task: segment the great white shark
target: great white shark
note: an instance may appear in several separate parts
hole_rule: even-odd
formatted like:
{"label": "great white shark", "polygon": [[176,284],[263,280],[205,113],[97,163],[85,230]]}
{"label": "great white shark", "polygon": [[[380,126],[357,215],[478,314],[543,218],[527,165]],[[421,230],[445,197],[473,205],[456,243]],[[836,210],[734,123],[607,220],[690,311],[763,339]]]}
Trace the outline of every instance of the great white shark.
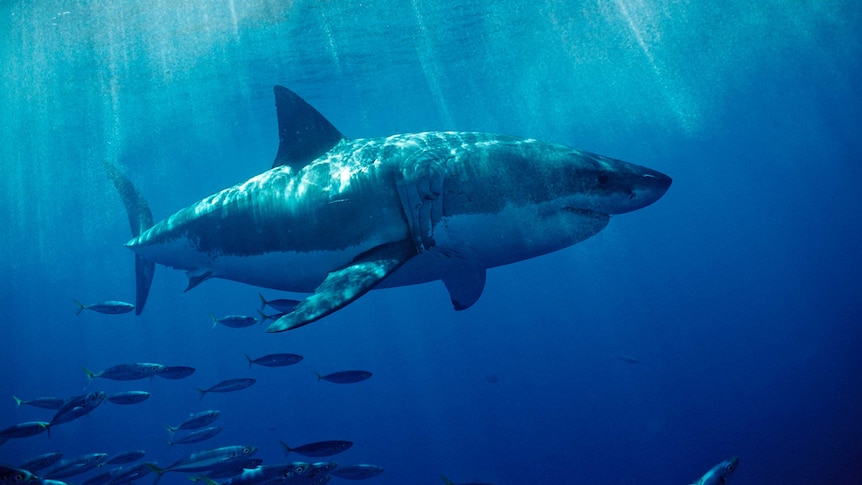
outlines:
{"label": "great white shark", "polygon": [[346,306],[370,290],[442,280],[457,311],[473,306],[483,291],[487,269],[529,259],[571,246],[596,234],[607,225],[611,216],[640,209],[657,201],[671,185],[671,178],[657,171],[604,156],[538,140],[474,132],[430,132],[348,140],[324,116],[287,87],[274,86],[280,145],[272,168],[244,182],[211,195],[155,224],[145,201],[126,176],[111,165],[107,168],[125,204],[134,239],[125,244],[136,254],[136,314],[142,312],[157,263],[188,272],[189,290],[209,278],[221,278],[284,291],[311,293],[294,310],[273,322],[266,331],[279,332],[306,325]]}

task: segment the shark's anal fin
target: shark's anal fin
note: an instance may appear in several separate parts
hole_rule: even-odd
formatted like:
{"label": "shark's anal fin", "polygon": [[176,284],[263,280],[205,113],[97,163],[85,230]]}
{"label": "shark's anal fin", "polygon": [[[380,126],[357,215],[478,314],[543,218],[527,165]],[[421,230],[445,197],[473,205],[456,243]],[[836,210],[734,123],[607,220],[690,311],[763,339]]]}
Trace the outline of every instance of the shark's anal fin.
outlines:
{"label": "shark's anal fin", "polygon": [[292,91],[282,86],[274,85],[279,137],[279,148],[272,168],[288,165],[296,172],[313,160],[327,152],[344,138],[338,129],[313,107]]}
{"label": "shark's anal fin", "polygon": [[468,266],[457,272],[446,276],[442,280],[450,295],[451,301],[455,310],[458,311],[466,309],[473,305],[480,297],[484,288],[486,276],[486,272],[485,268],[475,267]]}
{"label": "shark's anal fin", "polygon": [[267,333],[280,332],[297,328],[313,322],[342,308],[365,294],[417,253],[411,240],[405,240],[400,242],[382,245],[356,258],[350,265],[329,273],[325,280],[315,289],[314,293],[299,303],[293,311],[279,318],[267,328]]}
{"label": "shark's anal fin", "polygon": [[[112,164],[104,163],[105,168],[121,198],[125,207],[133,237],[137,237],[144,231],[153,225],[152,213],[147,203],[130,180]],[[136,281],[136,296],[135,311],[136,315],[140,315],[145,305],[154,275],[155,263],[146,260],[136,255],[135,259]]]}

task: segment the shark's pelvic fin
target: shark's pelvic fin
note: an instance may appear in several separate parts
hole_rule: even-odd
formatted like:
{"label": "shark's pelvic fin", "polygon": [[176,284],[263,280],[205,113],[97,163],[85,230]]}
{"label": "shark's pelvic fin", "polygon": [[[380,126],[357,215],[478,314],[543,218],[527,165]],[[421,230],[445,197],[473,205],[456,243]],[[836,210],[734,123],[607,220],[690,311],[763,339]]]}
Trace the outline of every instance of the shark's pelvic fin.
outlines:
{"label": "shark's pelvic fin", "polygon": [[274,89],[276,104],[279,138],[279,148],[272,168],[286,165],[297,171],[329,150],[345,137],[322,115],[313,107],[292,91],[282,86],[276,85]]}
{"label": "shark's pelvic fin", "polygon": [[412,241],[406,240],[400,242],[381,245],[360,256],[350,265],[330,273],[324,281],[315,289],[314,293],[301,302],[293,311],[281,317],[267,328],[267,332],[280,332],[304,326],[340,309],[365,294],[416,254],[416,249]]}
{"label": "shark's pelvic fin", "polygon": [[470,307],[478,300],[482,293],[484,288],[486,276],[486,272],[485,268],[477,267],[469,267],[458,272],[457,274],[449,275],[442,280],[448,290],[453,307],[457,311],[464,310]]}
{"label": "shark's pelvic fin", "polygon": [[[136,237],[153,225],[152,213],[146,201],[128,178],[113,165],[105,163],[105,168],[124,204],[132,233],[132,237]],[[135,259],[136,281],[136,296],[135,311],[136,315],[140,315],[145,305],[154,275],[155,263],[145,260],[136,254]]]}
{"label": "shark's pelvic fin", "polygon": [[188,284],[184,292],[187,292],[207,280],[213,277],[213,272],[209,270],[201,269],[190,271],[187,272]]}

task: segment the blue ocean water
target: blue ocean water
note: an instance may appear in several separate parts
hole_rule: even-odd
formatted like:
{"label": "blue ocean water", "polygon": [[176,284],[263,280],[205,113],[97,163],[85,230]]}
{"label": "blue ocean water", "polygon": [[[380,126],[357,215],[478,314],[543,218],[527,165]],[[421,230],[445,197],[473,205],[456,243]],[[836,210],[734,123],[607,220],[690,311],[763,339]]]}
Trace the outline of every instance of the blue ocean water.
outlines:
{"label": "blue ocean water", "polygon": [[[15,404],[11,397],[74,396],[88,390],[148,390],[151,399],[129,407],[105,403],[89,415],[40,435],[0,445],[0,463],[17,464],[43,452],[60,451],[66,457],[140,449],[164,466],[196,450],[239,444],[255,445],[265,464],[303,458],[283,453],[279,439],[293,445],[326,439],[351,439],[355,446],[332,459],[340,464],[371,463],[386,468],[374,484],[439,484],[442,473],[456,482],[634,484],[688,484],[732,454],[741,458],[731,483],[862,483],[862,359],[860,168],[862,10],[853,2],[722,2],[718,4],[616,0],[584,2],[278,1],[124,2],[0,2],[0,168],[0,276],[0,397],[0,426],[51,418],[52,412]],[[101,164],[118,163],[147,197],[156,219],[270,168],[277,144],[272,85],[287,85],[320,110],[347,136],[364,137],[430,130],[482,131],[546,139],[655,168],[675,178],[663,199],[640,211],[618,216],[597,236],[561,252],[489,271],[485,292],[474,308],[454,313],[441,283],[372,292],[340,312],[294,332],[270,335],[261,328],[212,328],[209,314],[255,313],[258,288],[214,279],[185,294],[185,274],[159,266],[146,311],[141,316],[76,313],[73,301],[134,300],[134,277],[126,214]],[[193,366],[198,371],[186,380],[97,381],[88,385],[82,366],[96,370],[131,361]],[[220,409],[223,432],[204,444],[168,446],[164,427],[203,409]],[[373,378],[351,386],[317,382],[314,374],[352,368],[371,370]],[[245,355],[301,353],[303,362],[286,368],[248,367]],[[258,380],[245,391],[200,397],[195,389],[240,376]],[[161,483],[187,483],[183,474],[168,474]],[[268,298],[297,296],[263,290]],[[68,479],[78,484],[98,471]]]}

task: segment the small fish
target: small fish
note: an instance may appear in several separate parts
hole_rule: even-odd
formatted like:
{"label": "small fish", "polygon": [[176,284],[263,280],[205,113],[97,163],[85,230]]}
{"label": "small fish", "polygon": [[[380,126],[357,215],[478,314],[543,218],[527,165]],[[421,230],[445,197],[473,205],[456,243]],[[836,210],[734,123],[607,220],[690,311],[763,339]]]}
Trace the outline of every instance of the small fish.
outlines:
{"label": "small fish", "polygon": [[109,482],[111,485],[130,484],[135,483],[136,480],[153,472],[152,467],[157,465],[156,462],[149,462],[127,467],[123,467],[114,469],[110,472],[111,478]]}
{"label": "small fish", "polygon": [[64,478],[84,473],[103,464],[107,459],[107,454],[103,453],[89,453],[75,458],[58,462],[54,468],[45,473],[46,477],[51,479]]}
{"label": "small fish", "polygon": [[80,417],[90,413],[105,400],[106,396],[105,391],[98,391],[92,393],[75,396],[66,401],[60,409],[58,409],[50,423],[51,426],[69,422]]}
{"label": "small fish", "polygon": [[132,451],[128,451],[119,453],[111,457],[105,464],[110,465],[121,465],[130,463],[138,460],[145,456],[146,451],[142,450],[136,450]]}
{"label": "small fish", "polygon": [[[235,477],[244,473],[248,470],[254,469],[260,466],[264,461],[259,458],[246,458],[246,459],[228,463],[224,465],[220,465],[210,469],[206,473],[207,478],[228,478]],[[221,485],[226,485],[229,483],[233,483],[245,485],[250,485],[257,482],[252,481],[251,483],[242,481],[232,482],[229,480]],[[267,485],[272,485],[283,484],[277,480],[275,483],[270,483]]]}
{"label": "small fish", "polygon": [[270,354],[254,359],[245,354],[250,367],[254,364],[269,367],[279,367],[293,365],[301,361],[304,358],[300,355],[288,353],[277,353],[275,354]]}
{"label": "small fish", "polygon": [[178,430],[183,430],[198,429],[207,426],[217,420],[220,415],[220,411],[216,410],[206,410],[191,415],[183,422],[176,426],[163,425],[172,434]]}
{"label": "small fish", "polygon": [[248,388],[256,382],[256,379],[250,378],[239,378],[237,379],[229,379],[214,385],[207,389],[196,389],[201,395],[202,400],[206,393],[213,392],[233,392]]}
{"label": "small fish", "polygon": [[196,370],[195,368],[184,366],[166,366],[156,375],[165,379],[173,380],[182,379],[192,375]]}
{"label": "small fish", "polygon": [[728,460],[723,461],[711,469],[702,477],[698,480],[692,483],[691,485],[724,485],[728,479],[736,469],[738,465],[738,457],[734,456]]}
{"label": "small fish", "polygon": [[82,311],[89,310],[104,314],[122,314],[130,312],[135,308],[133,304],[120,301],[108,301],[100,302],[89,305],[85,305],[76,300],[73,300],[78,307],[76,315],[80,315]]}
{"label": "small fish", "polygon": [[29,421],[12,425],[0,430],[0,444],[9,439],[31,437],[50,430],[50,422],[38,421]]}
{"label": "small fish", "polygon": [[189,472],[206,471],[214,469],[234,466],[238,463],[243,462],[256,452],[257,448],[253,446],[228,446],[205,451],[196,452],[178,460],[171,465],[165,468],[161,468],[155,465],[149,467],[160,476],[155,481],[156,484],[164,473],[175,471],[180,472]]}
{"label": "small fish", "polygon": [[106,399],[109,401],[116,404],[125,404],[123,405],[136,404],[145,401],[150,397],[150,393],[143,391],[127,391],[116,393]]}
{"label": "small fish", "polygon": [[0,484],[21,484],[31,482],[38,483],[38,477],[26,469],[0,464]]}
{"label": "small fish", "polygon": [[35,457],[20,465],[20,468],[34,472],[47,468],[55,464],[62,458],[63,454],[59,452],[52,452],[50,453],[46,453]]}
{"label": "small fish", "polygon": [[223,428],[219,426],[213,426],[193,431],[176,440],[172,439],[168,442],[169,446],[177,444],[189,444],[204,441],[215,436],[223,430]]}
{"label": "small fish", "polygon": [[165,366],[153,363],[134,363],[130,364],[120,364],[98,372],[93,372],[85,367],[82,368],[90,380],[97,378],[102,378],[112,380],[122,381],[137,380],[151,378],[163,371]]}
{"label": "small fish", "polygon": [[345,451],[351,447],[353,443],[349,441],[339,440],[328,440],[326,441],[314,442],[292,448],[282,441],[278,441],[284,449],[287,456],[291,451],[304,456],[313,457],[325,457],[334,455]]}
{"label": "small fish", "polygon": [[220,324],[221,325],[232,328],[243,328],[252,326],[259,322],[257,319],[253,317],[241,315],[230,315],[220,318],[210,315],[213,322],[213,328]]}
{"label": "small fish", "polygon": [[[235,477],[221,484],[222,485],[247,485],[268,483],[282,483],[280,479],[286,479],[292,476],[287,474],[291,471],[293,465],[287,464],[277,464],[275,465],[264,465],[252,467],[244,467],[238,474],[230,475]],[[211,473],[207,473],[207,478],[216,478]],[[273,482],[268,481],[273,479]]]}
{"label": "small fish", "polygon": [[349,370],[345,371],[334,372],[326,375],[321,375],[315,371],[318,381],[323,380],[335,383],[341,384],[356,383],[367,379],[372,376],[372,372],[361,370]]}
{"label": "small fish", "polygon": [[365,464],[357,464],[359,465],[344,466],[340,466],[329,472],[333,476],[340,478],[355,480],[367,479],[381,474],[384,470],[383,468],[375,465]]}
{"label": "small fish", "polygon": [[275,310],[281,313],[288,313],[294,310],[294,308],[301,302],[297,300],[287,299],[282,299],[266,300],[261,293],[258,293],[261,303],[260,312],[267,306],[269,306]]}
{"label": "small fish", "polygon": [[619,360],[632,364],[636,364],[640,363],[639,359],[631,355],[622,355],[618,356]]}
{"label": "small fish", "polygon": [[13,395],[12,396],[16,403],[16,407],[20,407],[22,405],[29,405],[35,407],[46,409],[55,410],[59,409],[63,404],[65,400],[61,398],[51,397],[42,397],[32,400],[23,400]]}

